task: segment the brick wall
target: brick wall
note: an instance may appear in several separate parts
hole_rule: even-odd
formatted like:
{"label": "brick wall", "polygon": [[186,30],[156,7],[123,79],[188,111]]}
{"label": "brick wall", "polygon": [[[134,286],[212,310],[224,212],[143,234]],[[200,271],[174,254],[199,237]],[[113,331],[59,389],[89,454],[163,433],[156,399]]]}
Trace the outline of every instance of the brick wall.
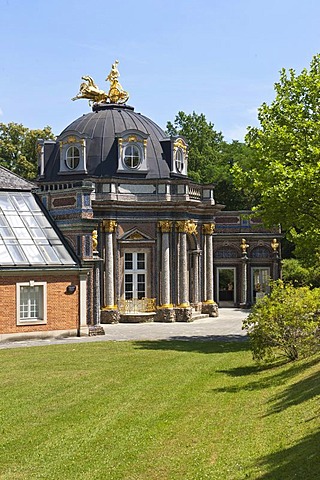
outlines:
{"label": "brick wall", "polygon": [[[0,334],[19,333],[24,333],[38,331],[63,330],[76,329],[78,325],[79,313],[79,279],[77,274],[64,272],[58,272],[60,273],[38,274],[29,273],[25,275],[20,274],[16,276],[0,276]],[[27,282],[31,280],[38,282],[47,282],[47,323],[44,325],[17,325],[16,312],[16,283]],[[71,284],[78,286],[74,294],[66,294],[66,287]]]}

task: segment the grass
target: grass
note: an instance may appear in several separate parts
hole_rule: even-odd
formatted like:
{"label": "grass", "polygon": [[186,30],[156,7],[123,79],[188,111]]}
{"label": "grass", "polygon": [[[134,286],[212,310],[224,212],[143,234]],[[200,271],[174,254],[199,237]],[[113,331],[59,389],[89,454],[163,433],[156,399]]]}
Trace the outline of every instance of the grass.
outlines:
{"label": "grass", "polygon": [[319,355],[306,360],[261,370],[253,363],[247,342],[236,343],[159,341],[155,342],[107,342],[10,349],[0,351],[1,370],[0,375],[0,480],[40,479],[119,480],[175,480],[302,479],[319,479],[320,464],[319,397]]}

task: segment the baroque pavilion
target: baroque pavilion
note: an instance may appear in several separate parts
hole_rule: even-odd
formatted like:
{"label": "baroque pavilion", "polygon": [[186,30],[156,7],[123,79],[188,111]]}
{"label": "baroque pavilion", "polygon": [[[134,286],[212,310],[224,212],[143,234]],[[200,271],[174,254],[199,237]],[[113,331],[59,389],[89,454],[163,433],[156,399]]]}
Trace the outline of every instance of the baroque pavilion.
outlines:
{"label": "baroque pavilion", "polygon": [[129,96],[119,83],[118,64],[116,60],[106,80],[111,83],[108,93],[98,88],[91,77],[85,76],[75,99],[86,98],[93,110],[75,120],[53,141],[38,140],[38,162],[39,170],[37,195],[72,248],[87,273],[86,294],[81,307],[86,312],[84,324],[97,326],[102,323],[154,321],[168,322],[179,321],[190,321],[200,314],[218,316],[218,307],[238,306],[247,307],[267,291],[269,278],[279,278],[279,230],[268,231],[256,220],[251,220],[245,211],[227,211],[215,200],[214,185],[197,184],[188,178],[188,146],[183,136],[169,137],[159,126],[127,104]]}

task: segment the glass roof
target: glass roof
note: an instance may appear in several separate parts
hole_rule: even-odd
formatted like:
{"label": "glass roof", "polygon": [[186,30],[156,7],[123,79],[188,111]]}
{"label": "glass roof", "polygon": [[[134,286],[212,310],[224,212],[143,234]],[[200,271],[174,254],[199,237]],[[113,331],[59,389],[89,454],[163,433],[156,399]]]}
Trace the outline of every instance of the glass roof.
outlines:
{"label": "glass roof", "polygon": [[74,261],[54,229],[51,225],[35,199],[31,192],[0,192],[0,266],[37,266],[46,265],[50,266],[55,265],[77,265]]}

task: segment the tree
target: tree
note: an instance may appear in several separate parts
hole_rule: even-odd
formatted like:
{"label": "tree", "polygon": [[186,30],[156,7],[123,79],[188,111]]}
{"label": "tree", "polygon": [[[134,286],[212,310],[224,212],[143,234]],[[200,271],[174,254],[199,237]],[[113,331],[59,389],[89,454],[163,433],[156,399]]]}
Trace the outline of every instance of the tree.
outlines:
{"label": "tree", "polygon": [[294,288],[291,284],[284,285],[281,281],[272,283],[271,294],[258,300],[249,316],[243,323],[243,329],[247,330],[254,359],[259,361],[264,359],[271,360],[283,356],[292,361],[312,354],[319,350],[320,346],[320,289],[311,289],[307,287]]}
{"label": "tree", "polygon": [[34,179],[37,174],[37,139],[54,139],[55,137],[50,127],[48,126],[41,130],[42,129],[31,130],[21,124],[12,122],[7,124],[3,123],[0,123],[0,164],[3,166],[27,179]]}
{"label": "tree", "polygon": [[297,256],[302,256],[311,263],[314,261],[314,252],[319,251],[320,219],[320,199],[319,194],[320,162],[320,54],[312,58],[309,71],[305,69],[298,76],[293,69],[281,71],[279,82],[275,84],[276,99],[269,105],[263,103],[259,110],[258,116],[260,128],[250,127],[245,141],[255,152],[246,165],[238,163],[233,168],[237,186],[253,191],[258,201],[256,209],[266,225],[281,224],[289,239],[295,243]]}
{"label": "tree", "polygon": [[195,113],[189,114],[179,111],[173,123],[167,122],[167,133],[171,136],[181,135],[185,138],[189,146],[188,159],[188,175],[195,181],[205,183],[215,183],[215,194],[217,202],[221,203],[226,205],[228,209],[235,209],[250,208],[250,203],[249,196],[245,196],[241,188],[235,186],[233,180],[232,167],[235,161],[241,163],[248,153],[249,148],[239,142],[233,142],[230,144],[224,141],[222,133],[215,130],[214,126],[211,122],[207,122],[205,115]]}

